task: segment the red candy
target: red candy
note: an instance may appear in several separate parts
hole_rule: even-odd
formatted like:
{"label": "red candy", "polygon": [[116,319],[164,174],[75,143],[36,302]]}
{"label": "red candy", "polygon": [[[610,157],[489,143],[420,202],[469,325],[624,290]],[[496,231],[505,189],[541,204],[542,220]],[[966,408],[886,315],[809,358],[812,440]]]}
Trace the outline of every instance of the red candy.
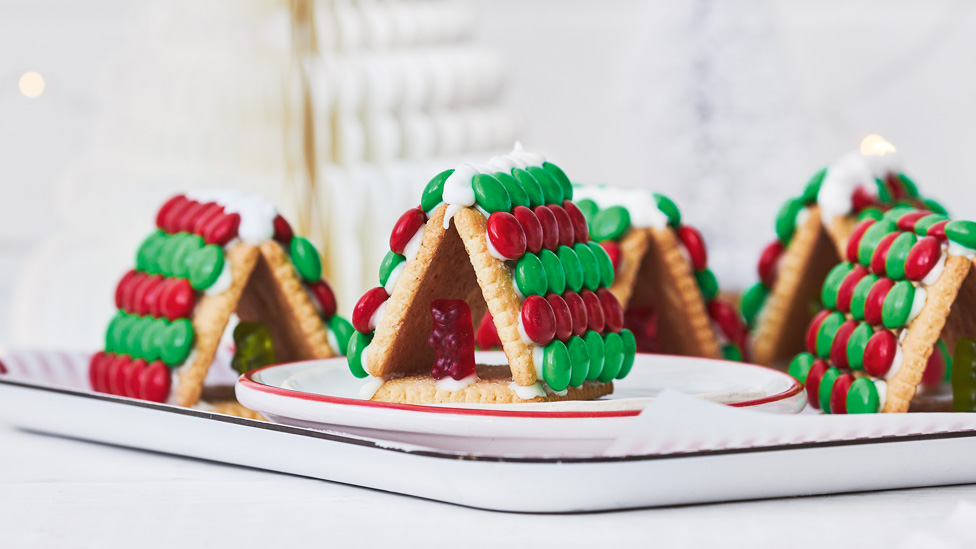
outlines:
{"label": "red candy", "polygon": [[400,216],[391,233],[390,240],[390,249],[397,254],[403,254],[404,248],[426,221],[426,215],[422,209],[418,208],[412,208]]}
{"label": "red candy", "polygon": [[149,401],[160,403],[165,402],[169,395],[172,381],[171,373],[162,361],[157,361],[150,364],[142,370],[139,377],[140,381],[140,391],[139,398]]}
{"label": "red candy", "polygon": [[586,310],[586,306],[582,298],[577,292],[567,291],[562,296],[564,300],[569,307],[572,319],[573,331],[574,335],[582,337],[588,329],[588,323]]}
{"label": "red candy", "polygon": [[910,249],[906,260],[904,269],[906,278],[913,281],[920,281],[933,269],[938,262],[941,256],[941,246],[939,240],[933,236],[927,236],[918,240]]}
{"label": "red candy", "polygon": [[593,292],[589,290],[583,290],[580,294],[586,307],[589,329],[602,334],[605,326],[605,319],[601,302],[598,296]]}
{"label": "red candy", "polygon": [[883,304],[888,293],[895,283],[894,281],[888,278],[880,278],[871,288],[866,299],[864,309],[864,320],[872,325],[878,325],[882,323],[882,316]]}
{"label": "red candy", "polygon": [[930,227],[927,232],[927,236],[931,236],[937,238],[941,242],[946,242],[947,238],[945,234],[945,227],[949,220],[945,220],[934,224]]}
{"label": "red candy", "polygon": [[575,241],[575,230],[571,219],[567,212],[559,205],[550,205],[548,207],[555,217],[558,225],[558,236],[559,244],[571,247]]}
{"label": "red candy", "polygon": [[335,296],[329,285],[322,279],[318,281],[307,285],[309,289],[316,299],[321,307],[323,316],[328,319],[335,315],[337,309],[337,305]]}
{"label": "red candy", "polygon": [[129,270],[122,278],[117,286],[115,296],[115,304],[118,309],[125,310],[130,310],[132,302],[132,295],[138,285],[142,280],[143,275],[139,271],[133,270]]}
{"label": "red candy", "polygon": [[720,299],[715,299],[707,304],[709,316],[727,339],[740,345],[744,344],[748,335],[748,331],[741,317],[732,305],[727,302]]}
{"label": "red candy", "polygon": [[131,361],[129,357],[125,355],[116,355],[111,362],[107,365],[106,370],[107,392],[114,395],[124,395],[125,371]]}
{"label": "red candy", "polygon": [[849,312],[855,288],[858,283],[868,274],[868,270],[859,265],[850,271],[841,283],[838,289],[836,303],[836,309],[842,312]]}
{"label": "red candy", "polygon": [[614,268],[614,272],[618,271],[620,266],[622,255],[619,245],[615,242],[609,240],[600,243],[608,255]]}
{"label": "red candy", "polygon": [[885,330],[880,330],[870,337],[865,347],[863,359],[865,370],[868,374],[874,377],[882,377],[888,372],[892,365],[897,349],[897,338],[892,332]]}
{"label": "red candy", "polygon": [[819,386],[824,374],[829,367],[826,361],[817,358],[812,365],[808,373],[805,385],[810,405],[815,409],[820,409],[819,398]]}
{"label": "red candy", "polygon": [[142,372],[146,366],[146,362],[140,358],[129,363],[124,370],[124,375],[123,392],[121,396],[125,396],[131,398],[140,398],[141,390],[141,386],[140,377]]}
{"label": "red candy", "polygon": [[768,287],[772,287],[775,281],[778,263],[785,249],[780,240],[775,240],[768,245],[762,252],[758,264],[758,272],[760,280]]}
{"label": "red candy", "polygon": [[816,339],[821,325],[824,319],[831,314],[831,311],[826,309],[819,312],[811,321],[808,327],[805,340],[807,351],[813,354],[816,354]]}
{"label": "red candy", "polygon": [[623,310],[614,294],[605,288],[597,289],[596,294],[600,301],[604,316],[606,329],[610,332],[618,333],[623,329],[624,319]]}
{"label": "red candy", "polygon": [[922,384],[927,388],[938,388],[943,381],[945,373],[946,363],[943,355],[938,348],[934,348],[928,360],[927,365],[922,378]]}
{"label": "red candy", "polygon": [[866,219],[856,224],[847,242],[846,253],[847,259],[849,262],[856,263],[858,262],[858,248],[861,239],[869,227],[875,223],[875,219]]}
{"label": "red candy", "polygon": [[574,332],[573,318],[569,307],[565,300],[558,294],[550,293],[545,297],[552,309],[555,317],[555,339],[562,341],[566,341]]}
{"label": "red candy", "polygon": [[222,247],[238,235],[241,219],[238,213],[224,214],[213,217],[203,228],[201,234],[206,244],[215,244]]}
{"label": "red candy", "polygon": [[168,220],[173,214],[174,210],[180,210],[188,201],[185,196],[186,195],[181,194],[173,197],[163,204],[157,214],[156,221],[156,226],[168,232],[172,232],[166,228],[170,225]]}
{"label": "red candy", "polygon": [[901,234],[897,232],[892,232],[884,236],[879,242],[875,249],[870,261],[870,270],[875,274],[883,276],[886,272],[885,269],[887,254],[893,242]]}
{"label": "red candy", "polygon": [[203,211],[207,204],[191,200],[187,206],[181,211],[179,216],[175,218],[174,225],[176,232],[190,232],[197,219]]}
{"label": "red candy", "polygon": [[832,363],[839,368],[848,369],[849,365],[847,357],[847,346],[852,333],[861,324],[855,320],[847,320],[838,328],[831,346],[829,355]]}
{"label": "red candy", "polygon": [[389,295],[383,287],[376,287],[366,292],[360,299],[355,306],[353,311],[351,320],[355,329],[361,333],[370,333],[375,330],[375,325],[370,321],[377,309],[389,298]]}
{"label": "red candy", "polygon": [[572,223],[575,238],[576,242],[580,242],[585,243],[589,241],[589,229],[585,217],[579,208],[570,200],[564,200],[562,205],[569,217]]}
{"label": "red candy", "polygon": [[917,221],[923,217],[931,214],[926,211],[917,211],[902,215],[897,221],[896,225],[899,230],[907,232],[914,232],[914,228]]}
{"label": "red candy", "polygon": [[478,348],[485,349],[497,348],[502,346],[492,315],[486,311],[475,335],[475,343]]}
{"label": "red candy", "polygon": [[546,249],[554,250],[559,245],[560,239],[558,222],[553,212],[548,207],[540,205],[533,210],[541,225],[542,229],[543,242],[542,247]]}
{"label": "red candy", "polygon": [[892,199],[897,200],[905,198],[906,194],[899,177],[897,173],[891,172],[885,178],[886,186]]}
{"label": "red candy", "polygon": [[863,186],[858,186],[854,191],[851,198],[853,211],[858,212],[868,207],[876,205],[877,203],[876,197],[872,194]]}
{"label": "red candy", "polygon": [[834,414],[847,414],[846,404],[847,396],[851,385],[855,379],[853,375],[849,373],[843,373],[837,377],[832,387],[829,401],[830,403],[830,412]]}
{"label": "red candy", "polygon": [[141,316],[147,315],[151,305],[154,301],[158,301],[160,293],[160,287],[165,277],[158,275],[154,276],[143,276],[140,282],[133,291],[131,303],[131,308],[127,311]]}
{"label": "red candy", "polygon": [[189,317],[195,306],[195,294],[189,280],[180,278],[171,278],[165,280],[159,295],[159,311],[162,316],[171,321],[181,318]]}
{"label": "red candy", "polygon": [[707,266],[707,251],[705,247],[703,239],[698,231],[691,226],[683,225],[678,228],[677,233],[682,244],[689,254],[694,270],[699,271],[704,270]]}
{"label": "red candy", "polygon": [[190,230],[190,232],[201,235],[209,223],[223,215],[224,209],[222,206],[214,202],[205,204],[204,208],[200,211]]}
{"label": "red candy", "polygon": [[453,299],[438,299],[431,303],[432,328],[427,343],[434,349],[435,358],[431,374],[436,380],[449,376],[456,380],[463,379],[475,373],[474,333],[470,309],[466,301]]}
{"label": "red candy", "polygon": [[527,251],[536,254],[542,249],[543,243],[543,227],[535,213],[527,207],[523,206],[517,206],[511,211],[519,223],[525,235]]}
{"label": "red candy", "polygon": [[148,277],[153,280],[153,284],[143,292],[141,300],[137,305],[139,314],[144,316],[149,315],[155,317],[160,317],[160,311],[161,301],[160,299],[163,287],[164,277],[160,276]]}
{"label": "red candy", "polygon": [[490,215],[487,221],[487,238],[496,251],[506,259],[516,259],[524,255],[527,247],[526,236],[516,217],[508,212],[496,211]]}
{"label": "red candy", "polygon": [[89,365],[89,380],[92,389],[97,392],[106,392],[105,382],[106,380],[106,367],[113,357],[102,351],[99,351],[92,356]]}
{"label": "red candy", "polygon": [[294,235],[293,229],[285,218],[279,214],[273,219],[274,240],[283,245],[289,245]]}
{"label": "red candy", "polygon": [[546,345],[552,341],[556,334],[557,321],[553,308],[547,299],[537,295],[532,295],[527,298],[522,306],[520,314],[522,325],[526,335],[535,343],[539,345]]}

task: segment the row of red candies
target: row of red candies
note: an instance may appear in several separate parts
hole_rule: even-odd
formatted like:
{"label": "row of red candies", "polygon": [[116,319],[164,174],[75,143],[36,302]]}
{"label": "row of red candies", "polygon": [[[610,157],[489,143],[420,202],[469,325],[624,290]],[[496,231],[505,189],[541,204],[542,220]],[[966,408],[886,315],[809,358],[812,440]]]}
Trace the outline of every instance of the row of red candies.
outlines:
{"label": "row of red candies", "polygon": [[171,372],[162,361],[155,361],[148,364],[142,359],[133,360],[130,356],[99,352],[92,356],[89,366],[89,379],[94,391],[156,402],[165,402],[169,395],[172,382]]}
{"label": "row of red candies", "polygon": [[561,295],[550,293],[544,297],[536,295],[527,297],[523,304],[520,312],[523,328],[527,336],[536,344],[546,345],[553,340],[566,341],[573,335],[582,336],[589,330],[602,333],[606,330],[610,332],[618,333],[623,329],[624,321],[623,311],[616,297],[605,287],[595,291],[583,290],[579,293],[568,291]]}
{"label": "row of red candies", "polygon": [[[202,237],[206,244],[225,245],[237,236],[241,219],[238,213],[226,213],[223,206],[215,202],[201,202],[190,199],[181,194],[173,197],[164,204],[157,213],[156,221],[157,227],[170,234],[183,232],[196,234]],[[279,214],[273,220],[275,240],[284,245],[289,245],[294,234],[290,224]]]}
{"label": "row of red candies", "polygon": [[128,313],[142,316],[163,317],[171,321],[181,318],[189,317],[195,307],[196,297],[195,292],[188,280],[183,278],[170,278],[159,275],[152,275],[131,269],[120,281],[116,289],[115,298],[116,307]]}

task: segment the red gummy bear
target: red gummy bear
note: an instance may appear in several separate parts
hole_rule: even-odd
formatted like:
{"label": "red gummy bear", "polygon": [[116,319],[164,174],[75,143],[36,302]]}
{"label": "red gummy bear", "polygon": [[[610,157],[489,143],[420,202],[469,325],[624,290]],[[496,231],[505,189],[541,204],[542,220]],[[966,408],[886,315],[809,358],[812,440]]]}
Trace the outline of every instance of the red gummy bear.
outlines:
{"label": "red gummy bear", "polygon": [[439,299],[431,302],[431,312],[433,323],[427,343],[435,350],[435,359],[431,374],[436,380],[449,376],[456,380],[460,380],[475,374],[474,343],[475,339],[470,308],[464,300]]}
{"label": "red gummy bear", "polygon": [[633,308],[627,310],[625,314],[624,326],[631,330],[635,336],[637,349],[637,352],[646,353],[655,353],[659,352],[657,329],[657,316],[654,310],[650,308]]}

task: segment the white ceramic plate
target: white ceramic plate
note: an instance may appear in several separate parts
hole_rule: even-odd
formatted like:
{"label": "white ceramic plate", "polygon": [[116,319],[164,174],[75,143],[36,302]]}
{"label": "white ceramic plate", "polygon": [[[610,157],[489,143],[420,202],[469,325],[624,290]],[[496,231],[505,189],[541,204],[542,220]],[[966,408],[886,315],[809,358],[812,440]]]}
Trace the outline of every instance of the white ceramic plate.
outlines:
{"label": "white ceramic plate", "polygon": [[[237,396],[240,402],[273,422],[425,446],[444,450],[493,455],[578,456],[600,454],[655,396],[668,387],[713,401],[776,413],[798,413],[805,405],[805,392],[801,384],[782,372],[759,366],[709,359],[639,354],[628,378],[616,381],[614,394],[601,400],[515,405],[450,405],[426,406],[380,403],[361,399],[358,392],[365,382],[350,375],[344,358],[302,362],[268,367],[248,373],[237,382]],[[496,363],[505,358],[501,353],[479,353],[479,362]]]}

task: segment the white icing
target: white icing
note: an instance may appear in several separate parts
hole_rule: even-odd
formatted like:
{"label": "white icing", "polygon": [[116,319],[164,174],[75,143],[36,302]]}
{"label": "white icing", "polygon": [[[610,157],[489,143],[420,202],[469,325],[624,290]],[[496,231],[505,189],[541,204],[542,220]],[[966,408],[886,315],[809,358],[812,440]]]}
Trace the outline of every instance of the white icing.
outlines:
{"label": "white icing", "polygon": [[487,247],[490,255],[495,258],[504,261],[514,259],[505,256],[496,249],[486,231],[486,235],[485,235]]}
{"label": "white icing", "polygon": [[655,200],[651,193],[646,190],[629,188],[590,185],[574,187],[573,200],[577,202],[583,199],[589,199],[594,201],[601,210],[614,206],[621,206],[627,209],[631,219],[631,226],[638,228],[652,228],[663,229],[668,226],[668,217],[659,209]]}
{"label": "white icing", "polygon": [[464,206],[457,204],[449,204],[445,210],[444,219],[444,228],[445,230],[449,229],[451,220],[455,214],[466,206]]}
{"label": "white icing", "polygon": [[543,385],[545,390],[548,394],[554,394],[558,396],[566,396],[568,393],[568,388],[560,391],[556,391],[551,388],[548,384],[544,383]]}
{"label": "white icing", "polygon": [[273,238],[274,234],[273,220],[279,214],[274,204],[263,196],[252,194],[244,194],[238,191],[217,189],[188,192],[184,195],[188,198],[201,202],[215,202],[221,205],[227,214],[237,213],[241,219],[238,231],[238,238],[248,244],[257,245]]}
{"label": "white icing", "polygon": [[404,269],[405,269],[406,261],[399,264],[392,270],[384,287],[388,295],[392,295],[394,289]]}
{"label": "white icing", "polygon": [[502,172],[508,174],[510,174],[515,167],[520,167],[519,163],[515,161],[512,157],[506,155],[504,156],[496,156],[491,158],[486,165],[486,169],[492,173],[497,172]]}
{"label": "white icing", "polygon": [[901,330],[898,337],[898,342],[901,343],[905,340],[908,334],[908,330]]}
{"label": "white icing", "polygon": [[927,291],[921,287],[917,287],[914,294],[911,310],[908,318],[906,322],[906,325],[911,323],[920,313],[925,304],[927,296]]}
{"label": "white icing", "polygon": [[381,377],[376,377],[370,376],[362,387],[359,390],[359,395],[362,400],[370,400],[375,394],[385,381],[385,379]]}
{"label": "white icing", "polygon": [[874,176],[863,155],[853,152],[844,156],[829,166],[818,193],[817,202],[820,208],[822,218],[825,224],[829,224],[835,217],[849,214],[852,209],[852,195],[857,186],[863,186],[868,192],[876,194],[877,190],[874,181]]}
{"label": "white icing", "polygon": [[480,170],[470,164],[465,163],[458,166],[445,182],[442,194],[442,198],[445,203],[466,206],[471,206],[476,203],[476,199],[473,187],[472,180],[474,176],[479,174]]}
{"label": "white icing", "polygon": [[337,353],[335,354],[339,354],[340,347],[339,342],[335,334],[332,329],[326,326],[327,340],[331,349]]}
{"label": "white icing", "polygon": [[879,399],[879,403],[878,412],[881,412],[883,409],[886,401],[887,385],[884,380],[875,380],[874,382],[877,390]]}
{"label": "white icing", "polygon": [[955,256],[960,256],[964,257],[968,259],[973,259],[976,255],[976,249],[969,248],[953,241],[949,240],[948,247],[948,254]]}
{"label": "white icing", "polygon": [[374,330],[380,323],[384,315],[386,306],[388,302],[388,299],[378,306],[369,320],[369,329]]}
{"label": "white icing", "polygon": [[546,393],[541,382],[536,382],[529,386],[521,386],[514,382],[509,383],[509,387],[521,400],[529,400],[540,397],[546,396]]}
{"label": "white icing", "polygon": [[532,345],[532,353],[533,365],[535,369],[537,380],[543,380],[543,369],[544,349],[540,346]]}
{"label": "white icing", "polygon": [[887,152],[883,154],[865,154],[863,157],[865,162],[868,166],[874,176],[879,178],[883,178],[889,174],[901,172],[901,160],[898,154],[893,152]]}
{"label": "white icing", "polygon": [[512,152],[509,156],[514,159],[522,161],[525,166],[531,166],[540,167],[545,163],[545,158],[542,154],[534,153],[525,150],[521,143],[517,141],[514,146]]}
{"label": "white icing", "polygon": [[929,272],[921,281],[921,285],[926,286],[930,286],[936,283],[945,269],[945,265],[947,257],[945,252],[942,252],[938,261]]}
{"label": "white icing", "polygon": [[425,233],[426,223],[424,223],[407,243],[404,248],[403,254],[408,262],[416,258],[422,244],[424,233]]}
{"label": "white icing", "polygon": [[904,360],[904,354],[900,343],[896,348],[895,356],[893,358],[892,363],[888,371],[883,378],[887,379],[891,379],[896,374],[903,364]]}
{"label": "white icing", "polygon": [[809,208],[804,207],[799,210],[795,218],[795,227],[801,227],[805,223],[808,218],[810,214]]}
{"label": "white icing", "polygon": [[[203,292],[207,295],[217,295],[231,288],[233,281],[233,277],[229,262],[225,260],[221,273],[212,285]],[[313,302],[317,302],[315,299]]]}
{"label": "white icing", "polygon": [[528,336],[525,330],[521,314],[518,317],[518,332],[523,342],[528,345],[534,345],[534,341]]}
{"label": "white icing", "polygon": [[368,361],[368,354],[371,343],[366,345],[363,349],[360,356],[360,363],[363,370],[367,372],[369,371],[367,367]]}
{"label": "white icing", "polygon": [[472,374],[460,380],[457,380],[449,376],[436,380],[435,385],[438,390],[447,391],[449,392],[462,390],[467,387],[475,383],[479,380],[477,374]]}

